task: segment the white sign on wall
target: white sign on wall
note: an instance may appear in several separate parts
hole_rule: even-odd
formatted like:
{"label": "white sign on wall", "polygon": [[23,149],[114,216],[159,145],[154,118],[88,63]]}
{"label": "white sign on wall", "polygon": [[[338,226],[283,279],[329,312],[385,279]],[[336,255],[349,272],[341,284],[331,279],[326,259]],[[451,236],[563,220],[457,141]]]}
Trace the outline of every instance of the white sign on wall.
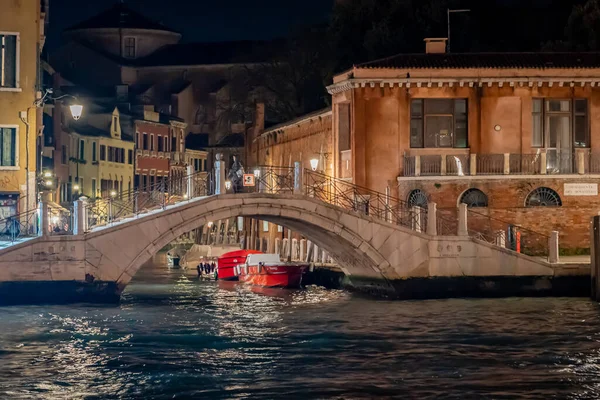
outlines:
{"label": "white sign on wall", "polygon": [[564,196],[598,196],[598,183],[564,183]]}

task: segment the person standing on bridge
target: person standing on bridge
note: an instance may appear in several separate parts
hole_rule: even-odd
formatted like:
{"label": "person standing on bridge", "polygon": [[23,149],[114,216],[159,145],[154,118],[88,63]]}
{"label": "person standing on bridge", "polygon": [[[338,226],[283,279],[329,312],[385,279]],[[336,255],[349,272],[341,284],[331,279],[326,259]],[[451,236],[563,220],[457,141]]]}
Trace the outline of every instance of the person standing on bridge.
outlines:
{"label": "person standing on bridge", "polygon": [[242,185],[243,181],[244,169],[242,163],[238,159],[238,157],[234,155],[233,158],[233,163],[229,171],[228,176],[233,188],[234,193],[238,193],[242,191]]}

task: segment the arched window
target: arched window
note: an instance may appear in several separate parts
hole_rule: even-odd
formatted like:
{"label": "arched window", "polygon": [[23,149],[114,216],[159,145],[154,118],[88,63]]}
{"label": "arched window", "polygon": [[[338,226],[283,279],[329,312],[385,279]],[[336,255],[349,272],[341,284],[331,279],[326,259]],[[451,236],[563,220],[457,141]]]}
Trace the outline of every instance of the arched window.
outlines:
{"label": "arched window", "polygon": [[529,193],[526,199],[525,204],[526,207],[534,207],[557,206],[562,206],[562,202],[557,192],[549,188],[545,187],[539,187]]}
{"label": "arched window", "polygon": [[409,207],[418,206],[418,207],[427,208],[428,204],[428,202],[427,195],[423,191],[419,189],[415,189],[410,192],[407,199],[407,204],[408,202]]}
{"label": "arched window", "polygon": [[480,190],[475,188],[470,188],[463,193],[460,199],[459,204],[465,203],[469,207],[488,207],[488,199],[487,195]]}

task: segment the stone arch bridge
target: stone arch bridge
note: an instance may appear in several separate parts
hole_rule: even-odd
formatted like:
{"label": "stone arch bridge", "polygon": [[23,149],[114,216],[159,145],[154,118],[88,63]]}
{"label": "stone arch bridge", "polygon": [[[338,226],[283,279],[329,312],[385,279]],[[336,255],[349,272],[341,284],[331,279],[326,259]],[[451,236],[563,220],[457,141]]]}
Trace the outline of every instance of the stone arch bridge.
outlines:
{"label": "stone arch bridge", "polygon": [[[443,278],[528,277],[533,279],[554,277],[557,266],[541,259],[526,256],[463,234],[438,236],[436,230],[435,204],[430,207],[427,223],[409,212],[409,224],[400,223],[387,206],[382,210],[372,206],[370,212],[340,206],[340,202],[329,203],[313,193],[304,185],[294,182],[295,187],[304,186],[302,190],[273,193],[261,192],[200,196],[130,216],[71,235],[38,237],[0,250],[0,302],[29,302],[21,298],[25,290],[32,302],[57,300],[66,301],[117,302],[120,294],[142,265],[166,245],[183,234],[203,226],[207,222],[239,216],[252,217],[281,225],[301,234],[327,252],[346,274],[350,285],[359,290],[397,297],[415,297],[422,282]],[[421,225],[428,225],[427,233],[422,232]],[[389,195],[383,200],[389,205]],[[411,281],[419,284],[411,287]]]}

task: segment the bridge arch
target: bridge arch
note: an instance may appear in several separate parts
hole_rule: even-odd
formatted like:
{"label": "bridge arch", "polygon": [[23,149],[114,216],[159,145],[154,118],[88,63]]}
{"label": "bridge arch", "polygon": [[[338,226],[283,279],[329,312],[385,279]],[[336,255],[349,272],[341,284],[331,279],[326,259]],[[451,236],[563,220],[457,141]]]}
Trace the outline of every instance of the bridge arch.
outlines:
{"label": "bridge arch", "polygon": [[[198,199],[141,217],[119,222],[113,226],[100,228],[86,234],[86,257],[91,275],[102,280],[116,281],[121,291],[140,268],[162,248],[181,235],[204,225],[208,222],[239,216],[251,217],[281,225],[301,234],[328,252],[350,278],[354,277],[373,282],[377,291],[384,290],[392,269],[386,256],[370,243],[385,230],[395,230],[392,226],[383,229],[381,223],[365,216],[346,211],[315,199],[299,195],[273,195],[256,193],[251,194],[221,195]],[[87,254],[98,253],[97,264]],[[119,259],[114,259],[116,254],[120,254]]]}

